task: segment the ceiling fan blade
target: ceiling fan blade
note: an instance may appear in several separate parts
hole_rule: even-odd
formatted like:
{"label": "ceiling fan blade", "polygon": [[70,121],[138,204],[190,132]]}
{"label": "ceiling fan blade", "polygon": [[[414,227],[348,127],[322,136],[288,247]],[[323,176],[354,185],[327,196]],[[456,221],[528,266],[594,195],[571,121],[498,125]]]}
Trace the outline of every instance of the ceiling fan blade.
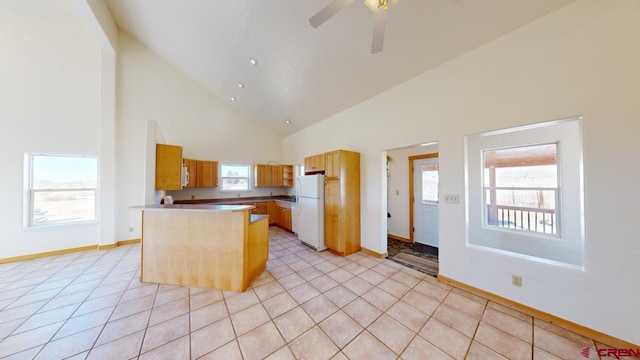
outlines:
{"label": "ceiling fan blade", "polygon": [[314,15],[309,19],[309,23],[315,28],[319,27],[321,25],[326,21],[332,17],[345,7],[350,4],[353,0],[334,0],[333,2],[324,8]]}
{"label": "ceiling fan blade", "polygon": [[382,6],[375,11],[374,18],[374,27],[372,44],[371,53],[377,53],[383,50],[384,43],[384,39],[386,23],[386,14],[387,12]]}

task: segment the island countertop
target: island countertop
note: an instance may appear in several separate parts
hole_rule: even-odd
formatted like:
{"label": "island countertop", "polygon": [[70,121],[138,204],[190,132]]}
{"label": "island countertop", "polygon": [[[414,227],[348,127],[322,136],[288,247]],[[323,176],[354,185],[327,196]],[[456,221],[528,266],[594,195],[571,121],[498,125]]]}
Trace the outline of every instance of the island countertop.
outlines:
{"label": "island countertop", "polygon": [[206,211],[229,212],[250,210],[255,208],[255,206],[249,205],[226,205],[204,204],[161,204],[159,205],[149,205],[135,206],[131,207],[132,209],[149,210],[156,210],[160,211],[165,210],[174,210],[197,211]]}

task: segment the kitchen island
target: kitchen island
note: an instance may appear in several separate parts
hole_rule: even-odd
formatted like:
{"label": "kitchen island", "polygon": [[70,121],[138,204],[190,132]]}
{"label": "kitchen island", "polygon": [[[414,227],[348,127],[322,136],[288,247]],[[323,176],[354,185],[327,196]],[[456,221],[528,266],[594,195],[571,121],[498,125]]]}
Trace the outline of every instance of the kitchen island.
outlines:
{"label": "kitchen island", "polygon": [[235,291],[242,292],[265,270],[268,257],[268,215],[251,215],[252,206],[240,205],[198,205],[161,205],[136,207],[142,209],[141,282],[147,282]]}

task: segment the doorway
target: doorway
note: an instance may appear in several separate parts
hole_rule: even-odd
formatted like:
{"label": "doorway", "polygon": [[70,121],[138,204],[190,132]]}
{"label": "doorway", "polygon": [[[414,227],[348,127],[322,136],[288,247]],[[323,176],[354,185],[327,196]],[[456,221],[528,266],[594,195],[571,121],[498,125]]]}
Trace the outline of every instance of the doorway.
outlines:
{"label": "doorway", "polygon": [[410,216],[410,238],[411,242],[439,248],[439,229],[438,225],[439,221],[439,172],[438,153],[432,153],[430,154],[418,155],[409,157],[409,169],[411,173],[409,177],[409,188],[411,192],[410,199],[411,197],[409,212]]}
{"label": "doorway", "polygon": [[[438,254],[439,248],[414,241],[414,222],[413,213],[421,213],[413,208],[413,198],[420,199],[421,195],[414,195],[414,193],[422,194],[422,190],[415,192],[413,188],[413,183],[418,181],[422,185],[422,179],[415,182],[413,178],[414,172],[409,169],[418,165],[420,160],[426,159],[433,171],[433,163],[438,161],[438,142],[433,142],[400,148],[386,150],[386,172],[387,184],[386,188],[387,204],[387,249],[388,259],[435,277],[439,270]],[[437,226],[438,221],[432,209],[431,221],[429,224]],[[437,185],[431,187],[431,193],[437,194]],[[427,174],[433,179],[436,174],[432,172]],[[432,239],[431,244],[438,244]],[[431,182],[437,184],[436,180]]]}

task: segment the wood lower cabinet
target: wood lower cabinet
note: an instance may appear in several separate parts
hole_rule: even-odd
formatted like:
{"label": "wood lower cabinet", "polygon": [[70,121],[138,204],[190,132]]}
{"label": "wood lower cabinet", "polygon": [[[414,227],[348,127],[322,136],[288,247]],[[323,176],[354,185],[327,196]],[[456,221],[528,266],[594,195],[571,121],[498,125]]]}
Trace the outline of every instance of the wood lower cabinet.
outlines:
{"label": "wood lower cabinet", "polygon": [[160,144],[156,144],[156,163],[155,186],[155,190],[180,190],[183,188],[181,178],[183,162],[182,155],[182,146]]}
{"label": "wood lower cabinet", "polygon": [[184,164],[187,168],[189,175],[189,181],[185,188],[199,188],[216,187],[218,180],[218,162],[216,161],[199,160],[189,159],[184,159]]}
{"label": "wood lower cabinet", "polygon": [[269,215],[269,219],[268,221],[269,225],[276,225],[288,231],[292,231],[292,213],[291,204],[285,202],[271,201],[258,201],[254,202],[246,202],[241,205],[248,205],[256,207],[249,212],[253,214]]}
{"label": "wood lower cabinet", "polygon": [[360,250],[360,153],[340,150],[326,154],[327,162],[327,168],[325,174],[325,243],[332,252],[345,256]]}
{"label": "wood lower cabinet", "polygon": [[276,204],[278,208],[278,212],[276,225],[288,231],[292,231],[292,210],[290,204],[276,201]]}
{"label": "wood lower cabinet", "polygon": [[246,205],[255,206],[255,208],[250,211],[251,214],[255,214],[268,215],[267,204],[266,202],[248,202],[250,203],[245,203],[241,205]]}
{"label": "wood lower cabinet", "polygon": [[267,213],[269,216],[269,225],[277,225],[279,221],[279,209],[276,203],[276,201],[268,201],[267,204]]}

